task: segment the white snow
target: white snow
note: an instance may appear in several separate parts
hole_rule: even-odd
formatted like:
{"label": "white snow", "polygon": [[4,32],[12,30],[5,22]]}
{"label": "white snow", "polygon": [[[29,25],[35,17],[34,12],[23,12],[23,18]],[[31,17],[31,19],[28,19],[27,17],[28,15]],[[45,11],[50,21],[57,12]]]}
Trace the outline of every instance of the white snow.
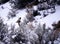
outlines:
{"label": "white snow", "polygon": [[41,19],[39,18],[41,17],[37,17],[35,18],[43,24],[46,23],[46,27],[51,27],[52,29],[52,25],[51,24],[55,22],[58,22],[60,19],[60,12],[59,14],[60,10],[60,6],[56,6],[56,12],[52,14],[50,14],[47,16]]}
{"label": "white snow", "polygon": [[[1,5],[0,6],[0,15],[3,19],[5,24],[6,22],[8,25],[12,25],[10,24],[15,25],[16,25],[17,28],[17,26],[16,22],[19,17],[23,17],[21,18],[24,19],[24,16],[27,14],[25,9],[23,10],[18,10],[17,12],[17,16],[9,20],[8,20],[7,16],[9,11],[10,11],[11,7],[9,1],[8,3]],[[54,22],[58,22],[56,21],[60,20],[60,12],[59,14],[60,10],[60,6],[56,6],[56,12],[53,14],[51,14],[44,18],[40,19],[40,16],[37,16],[35,19],[39,22],[41,22],[41,24],[46,23],[47,27],[53,27],[50,25]],[[1,7],[2,5],[4,8],[3,10]],[[36,10],[36,5],[35,8]],[[22,19],[22,21],[23,21],[23,20]]]}
{"label": "white snow", "polygon": [[[17,16],[8,20],[7,16],[9,11],[10,11],[11,7],[9,1],[8,3],[1,5],[0,6],[0,17],[2,17],[5,24],[7,23],[9,27],[8,29],[12,28],[11,27],[11,25],[15,25],[15,28],[18,28],[19,27],[17,23],[16,22],[20,16],[22,19],[21,20],[22,22],[24,18],[27,13],[26,14],[26,9],[20,10],[18,10],[16,16],[17,14]],[[58,22],[60,19],[60,12],[59,14],[60,10],[60,6],[56,6],[56,12],[53,14],[49,14],[48,16],[41,19],[40,20],[41,16],[37,16],[35,17],[36,21],[38,21],[36,24],[37,27],[37,23],[41,23],[42,24],[46,23],[46,27],[51,27],[52,29],[52,25],[50,25],[54,22]],[[38,37],[33,30],[32,32],[31,30],[31,33],[30,30],[27,30],[27,34],[29,31],[30,33],[28,36],[31,37],[29,38],[34,40],[38,38]],[[54,41],[54,44],[60,44],[60,42],[58,41]],[[17,35],[13,35],[12,38],[13,38]],[[3,5],[4,9],[1,8]],[[34,8],[36,11],[36,6]],[[8,32],[11,33],[11,32],[12,31]],[[35,26],[34,22],[33,23]],[[29,44],[29,42],[27,43]],[[2,44],[4,44],[3,42]],[[58,40],[59,40],[59,39],[58,38]],[[50,42],[49,41],[49,43],[50,43]]]}

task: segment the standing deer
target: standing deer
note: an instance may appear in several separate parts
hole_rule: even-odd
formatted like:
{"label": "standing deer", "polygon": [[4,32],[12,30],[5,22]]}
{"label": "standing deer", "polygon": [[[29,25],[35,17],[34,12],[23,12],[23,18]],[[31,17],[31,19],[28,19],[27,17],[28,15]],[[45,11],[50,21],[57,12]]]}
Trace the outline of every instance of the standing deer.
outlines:
{"label": "standing deer", "polygon": [[[55,23],[51,25],[54,26],[53,30],[51,30],[51,33],[49,34],[49,32],[48,31],[50,30],[48,29],[48,31],[47,32],[44,32],[44,34],[46,33],[46,35],[45,36],[43,36],[43,39],[45,40],[45,44],[48,44],[50,40],[51,41],[51,44],[54,44],[54,41],[57,40],[58,37],[60,36],[59,33],[60,33],[60,21],[58,21],[58,23],[56,24]],[[46,36],[46,37],[45,37]]]}
{"label": "standing deer", "polygon": [[50,44],[54,44],[54,40],[55,40],[59,37],[60,29],[60,22],[59,20],[57,24],[53,24],[51,25],[55,27],[53,28],[54,30],[53,29],[52,33],[50,37],[50,41],[53,43]]}
{"label": "standing deer", "polygon": [[17,22],[20,27],[21,17],[16,21],[16,24]]}

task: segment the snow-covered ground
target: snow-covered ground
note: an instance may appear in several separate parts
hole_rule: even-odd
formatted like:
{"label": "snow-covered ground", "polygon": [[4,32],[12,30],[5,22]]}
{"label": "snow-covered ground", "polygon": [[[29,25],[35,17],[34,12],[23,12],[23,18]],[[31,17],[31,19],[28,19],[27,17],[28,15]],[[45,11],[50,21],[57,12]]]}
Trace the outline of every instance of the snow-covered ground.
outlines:
{"label": "snow-covered ground", "polygon": [[[26,12],[25,8],[24,10],[20,10],[16,11],[18,12],[16,17],[12,18],[13,19],[8,20],[7,16],[9,11],[10,11],[11,7],[9,3],[8,1],[8,3],[1,5],[0,6],[0,15],[3,19],[5,24],[6,23],[9,25],[13,24],[14,25],[15,24],[17,26],[16,22],[19,17],[23,17],[21,18],[24,19],[24,17],[26,14],[25,10]],[[37,19],[38,22],[41,22],[41,24],[46,23],[47,28],[48,27],[53,27],[50,25],[54,22],[58,22],[56,21],[60,20],[60,6],[56,6],[56,12],[45,17],[41,19],[40,20],[40,16],[38,16],[34,19]],[[1,8],[3,5],[4,9]]]}
{"label": "snow-covered ground", "polygon": [[58,22],[60,19],[60,6],[56,6],[56,12],[47,16],[47,17],[41,19],[42,22],[45,23],[46,23],[47,27],[52,27],[51,23],[52,24],[54,22]]}

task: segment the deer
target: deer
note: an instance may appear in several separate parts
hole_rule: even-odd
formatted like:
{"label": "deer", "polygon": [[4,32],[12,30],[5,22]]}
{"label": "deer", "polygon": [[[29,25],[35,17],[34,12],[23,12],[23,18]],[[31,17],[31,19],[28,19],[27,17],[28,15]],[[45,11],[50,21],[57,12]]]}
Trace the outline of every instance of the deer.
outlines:
{"label": "deer", "polygon": [[52,26],[54,27],[52,32],[50,36],[50,40],[52,43],[50,44],[54,44],[54,40],[55,40],[59,37],[60,29],[60,22],[59,20],[57,24],[53,23]]}
{"label": "deer", "polygon": [[17,22],[20,27],[21,17],[16,21],[16,24]]}
{"label": "deer", "polygon": [[[59,36],[60,30],[60,21],[56,22],[58,23],[54,23],[52,24],[53,28],[53,31],[52,29],[50,34],[47,34],[48,36],[47,35],[48,39],[47,38],[45,39],[43,35],[43,38],[45,40],[45,44],[46,44],[50,43],[48,42],[51,41],[51,44],[54,44],[54,41],[58,39],[56,38],[59,38],[60,34]],[[49,29],[47,30],[49,31]],[[45,35],[45,32],[44,33]],[[48,32],[48,33],[49,33],[50,32]]]}
{"label": "deer", "polygon": [[[29,22],[33,22],[34,19],[35,21],[34,16],[37,16],[35,14],[38,12],[36,11],[35,10],[34,15],[33,13],[34,9],[33,11],[33,6],[38,4],[38,0],[36,0],[32,2],[30,3],[29,3],[25,6],[27,10],[26,13],[27,11],[27,15],[25,17],[27,18],[23,20],[27,20],[26,19],[28,20],[27,23]],[[18,23],[19,27],[20,26],[21,18],[22,17],[18,18],[19,19],[15,22]]]}

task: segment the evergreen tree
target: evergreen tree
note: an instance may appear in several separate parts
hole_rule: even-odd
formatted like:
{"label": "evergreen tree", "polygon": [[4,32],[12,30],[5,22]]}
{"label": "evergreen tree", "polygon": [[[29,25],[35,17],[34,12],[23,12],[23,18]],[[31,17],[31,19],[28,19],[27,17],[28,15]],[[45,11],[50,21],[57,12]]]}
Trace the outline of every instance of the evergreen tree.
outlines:
{"label": "evergreen tree", "polygon": [[9,1],[10,0],[0,0],[0,4],[3,4]]}

